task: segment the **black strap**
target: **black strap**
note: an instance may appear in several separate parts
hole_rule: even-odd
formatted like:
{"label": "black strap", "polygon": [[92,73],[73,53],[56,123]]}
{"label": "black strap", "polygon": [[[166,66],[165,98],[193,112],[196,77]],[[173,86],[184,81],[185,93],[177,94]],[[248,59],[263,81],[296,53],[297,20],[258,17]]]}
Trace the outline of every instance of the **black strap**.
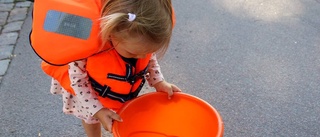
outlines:
{"label": "black strap", "polygon": [[112,79],[118,80],[121,81],[126,81],[133,84],[134,82],[129,81],[130,78],[133,73],[133,69],[131,65],[130,64],[126,64],[126,75],[124,76],[119,75],[110,73],[107,74],[107,78]]}
{"label": "black strap", "polygon": [[134,74],[133,70],[133,66],[129,64],[126,64],[126,72],[125,76],[118,75],[116,74],[108,73],[107,78],[109,79],[113,79],[130,83],[133,87],[133,84],[137,82],[137,80],[142,79],[142,81],[139,86],[135,91],[131,92],[131,89],[129,94],[120,94],[113,91],[112,90],[110,86],[106,85],[103,86],[93,79],[94,78],[89,77],[89,79],[94,90],[98,92],[100,96],[105,98],[106,97],[119,101],[123,103],[136,97],[137,97],[145,82],[145,80],[144,76],[146,73],[148,67],[141,71],[136,74]]}
{"label": "black strap", "polygon": [[136,97],[137,97],[145,82],[145,80],[143,77],[142,81],[139,86],[134,92],[130,92],[129,94],[120,94],[115,92],[110,89],[112,88],[106,85],[103,86],[90,77],[89,78],[89,79],[94,90],[100,94],[98,95],[104,98],[107,97],[112,99],[115,100],[119,101],[123,103]]}
{"label": "black strap", "polygon": [[129,82],[132,85],[139,79],[143,78],[146,73],[148,67],[145,68],[145,69],[134,75],[131,74],[133,74],[133,70],[132,65],[128,64],[126,64],[126,75],[124,76],[119,75],[110,73],[107,74],[107,78],[112,79],[113,79],[121,81],[125,81]]}

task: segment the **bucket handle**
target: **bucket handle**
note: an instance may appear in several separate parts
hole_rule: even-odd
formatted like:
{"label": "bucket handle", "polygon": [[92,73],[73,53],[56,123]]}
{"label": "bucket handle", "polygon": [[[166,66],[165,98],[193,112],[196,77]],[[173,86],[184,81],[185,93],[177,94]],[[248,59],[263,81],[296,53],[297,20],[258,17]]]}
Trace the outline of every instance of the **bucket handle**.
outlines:
{"label": "bucket handle", "polygon": [[180,136],[173,135],[169,135],[162,133],[154,131],[137,131],[130,134],[130,136],[131,136],[135,134],[146,133],[151,134],[155,134],[162,135],[164,137],[178,137]]}

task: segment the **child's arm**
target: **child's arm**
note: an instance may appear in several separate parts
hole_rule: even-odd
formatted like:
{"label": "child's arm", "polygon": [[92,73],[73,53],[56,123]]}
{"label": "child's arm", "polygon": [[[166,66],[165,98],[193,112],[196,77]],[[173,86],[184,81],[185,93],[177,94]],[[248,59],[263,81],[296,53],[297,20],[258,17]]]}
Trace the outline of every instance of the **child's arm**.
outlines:
{"label": "child's arm", "polygon": [[169,83],[165,81],[163,76],[160,70],[160,66],[159,65],[155,54],[153,54],[150,60],[149,66],[148,69],[149,76],[146,77],[147,80],[150,86],[155,88],[157,90],[155,91],[167,92],[168,94],[168,98],[170,99],[173,94],[173,92],[181,92],[181,88],[180,90],[176,85]]}
{"label": "child's arm", "polygon": [[146,78],[148,82],[149,86],[153,87],[153,86],[159,82],[164,81],[164,78],[162,72],[161,74],[160,65],[158,63],[156,56],[156,54],[152,54],[152,56],[149,63],[148,70],[149,75]]}
{"label": "child's arm", "polygon": [[96,93],[91,86],[90,82],[89,84],[88,76],[87,72],[85,68],[86,62],[85,60],[79,60],[81,61],[77,61],[69,63],[69,67],[68,71],[71,83],[71,87],[72,87],[77,97],[82,102],[80,102],[83,106],[88,113],[89,114],[92,116],[101,109],[103,108],[102,104],[99,102],[98,97]]}
{"label": "child's arm", "polygon": [[113,111],[103,107],[103,105],[99,102],[98,97],[98,96],[94,90],[89,82],[89,78],[87,72],[85,68],[86,63],[85,59],[80,61],[76,61],[71,63],[69,63],[69,71],[68,69],[70,79],[71,81],[71,85],[76,95],[79,99],[83,105],[84,108],[88,108],[87,111],[91,116],[97,118],[101,123],[105,130],[111,132],[112,126],[112,121],[115,120],[121,122],[122,120],[118,114],[117,114]]}

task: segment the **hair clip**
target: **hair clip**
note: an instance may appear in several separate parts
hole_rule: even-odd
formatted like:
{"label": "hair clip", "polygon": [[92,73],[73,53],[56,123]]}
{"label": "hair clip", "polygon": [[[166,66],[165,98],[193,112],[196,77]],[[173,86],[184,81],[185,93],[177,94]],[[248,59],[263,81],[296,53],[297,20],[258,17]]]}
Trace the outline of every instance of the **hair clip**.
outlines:
{"label": "hair clip", "polygon": [[128,21],[132,22],[133,21],[135,20],[136,16],[136,15],[132,13],[128,13]]}

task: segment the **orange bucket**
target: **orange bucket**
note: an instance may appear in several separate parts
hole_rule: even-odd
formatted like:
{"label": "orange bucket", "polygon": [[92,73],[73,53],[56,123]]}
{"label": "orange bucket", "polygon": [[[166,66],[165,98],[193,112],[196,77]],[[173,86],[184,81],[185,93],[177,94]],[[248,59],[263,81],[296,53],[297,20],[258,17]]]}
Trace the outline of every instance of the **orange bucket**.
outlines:
{"label": "orange bucket", "polygon": [[119,122],[115,121],[113,125],[113,133],[114,137],[222,137],[224,128],[222,119],[217,110],[213,108],[210,104],[197,97],[184,93],[174,93],[173,97],[169,100],[166,93],[160,92],[151,92],[138,97],[137,98],[126,103],[118,112],[124,122]]}

